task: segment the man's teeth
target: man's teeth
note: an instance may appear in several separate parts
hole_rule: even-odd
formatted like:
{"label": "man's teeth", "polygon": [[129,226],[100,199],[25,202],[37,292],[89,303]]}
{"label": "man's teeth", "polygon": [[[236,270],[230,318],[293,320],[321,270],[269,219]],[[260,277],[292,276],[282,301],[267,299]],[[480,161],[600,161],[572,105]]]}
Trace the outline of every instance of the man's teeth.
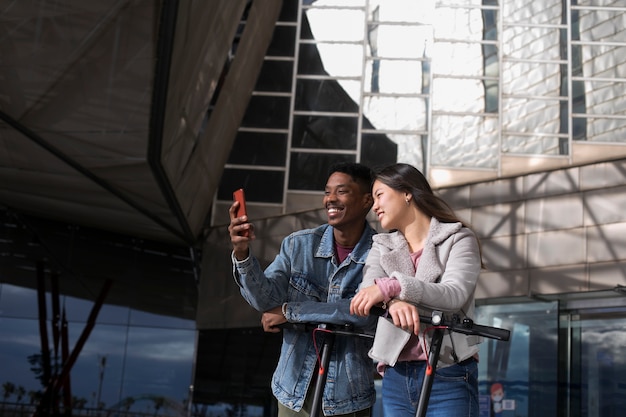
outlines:
{"label": "man's teeth", "polygon": [[337,208],[329,208],[328,211],[330,213],[337,213],[341,210]]}

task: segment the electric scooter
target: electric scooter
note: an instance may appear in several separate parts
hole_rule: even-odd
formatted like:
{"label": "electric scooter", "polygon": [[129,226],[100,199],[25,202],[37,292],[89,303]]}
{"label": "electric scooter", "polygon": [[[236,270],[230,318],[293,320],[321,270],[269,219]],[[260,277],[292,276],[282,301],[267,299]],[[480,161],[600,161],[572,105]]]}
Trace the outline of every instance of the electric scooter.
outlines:
{"label": "electric scooter", "polygon": [[[510,330],[475,324],[472,320],[467,318],[461,319],[455,315],[447,321],[442,311],[435,310],[430,317],[420,317],[420,322],[432,327],[433,331],[426,370],[420,393],[419,401],[417,407],[416,417],[425,417],[444,335],[446,331],[456,332],[468,335],[476,335],[500,341],[508,341],[510,337]],[[371,338],[373,339],[374,333],[355,329],[350,325],[341,326],[324,323],[284,323],[281,328],[288,328],[300,331],[312,331],[312,337],[315,337],[318,331],[324,332],[325,336],[322,343],[318,377],[314,391],[312,407],[310,417],[320,417],[322,395],[326,379],[327,368],[330,362],[331,353],[336,335]],[[382,315],[386,312],[381,308],[374,306],[369,314]]]}

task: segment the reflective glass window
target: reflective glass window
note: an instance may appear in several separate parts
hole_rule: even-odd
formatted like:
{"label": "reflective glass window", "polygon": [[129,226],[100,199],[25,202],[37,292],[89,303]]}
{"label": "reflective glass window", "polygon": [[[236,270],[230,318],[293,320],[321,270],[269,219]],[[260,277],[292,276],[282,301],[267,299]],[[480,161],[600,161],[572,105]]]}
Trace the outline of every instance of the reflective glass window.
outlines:
{"label": "reflective glass window", "polygon": [[[299,79],[296,88],[295,111],[316,111],[321,112],[325,111],[340,112],[358,112],[358,106],[347,94],[342,85],[336,80],[327,79],[323,80]],[[356,82],[352,82],[355,89],[359,89],[360,83]]]}
{"label": "reflective glass window", "polygon": [[483,113],[485,104],[485,85],[483,81],[479,79],[441,78],[437,78],[433,80],[433,91],[432,102],[433,110],[437,111],[454,112],[464,112]]}
{"label": "reflective glass window", "polygon": [[340,117],[321,115],[294,115],[293,126],[292,147],[297,148],[326,149],[341,149],[345,150],[352,149],[356,149],[357,141],[357,136],[358,118],[354,117]]}
{"label": "reflective glass window", "polygon": [[[64,297],[62,303],[65,308],[68,321],[82,321],[90,315],[95,306],[95,302],[91,300],[87,300],[73,297]],[[127,325],[129,322],[130,309],[127,307],[105,304],[100,307],[96,321],[96,323],[110,324]]]}
{"label": "reflective glass window", "polygon": [[504,28],[502,35],[503,40],[502,44],[503,52],[507,58],[535,60],[560,60],[560,31],[558,28],[544,27],[534,27],[530,28],[521,26],[510,26]]}
{"label": "reflective glass window", "polygon": [[293,152],[291,155],[289,178],[289,190],[298,190],[323,191],[325,187],[328,175],[328,171],[334,163],[343,162],[356,162],[356,155],[338,154],[320,154],[304,152]]}
{"label": "reflective glass window", "polygon": [[241,131],[237,135],[227,162],[230,164],[272,166],[284,166],[286,162],[287,142],[287,133],[281,133],[257,132]]}
{"label": "reflective glass window", "polygon": [[375,11],[375,16],[369,19],[387,22],[432,22],[434,0],[423,0],[418,2],[413,0],[395,0],[392,2],[385,0],[369,0],[369,9]]}
{"label": "reflective glass window", "polygon": [[334,77],[345,76],[360,77],[362,73],[363,61],[363,48],[361,44],[333,43],[317,43],[315,44],[301,44],[298,62],[298,70],[299,74],[314,75],[329,75]]}
{"label": "reflective glass window", "polygon": [[417,60],[410,61],[406,60],[396,60],[372,59],[367,61],[366,70],[366,80],[364,86],[364,91],[368,92],[390,94],[418,94],[422,93],[427,85],[429,73],[428,70],[430,63],[425,61]]}
{"label": "reflective glass window", "polygon": [[263,64],[255,86],[255,91],[276,92],[291,92],[293,71],[293,61],[265,60]]}
{"label": "reflective glass window", "polygon": [[178,404],[182,407],[185,399],[189,398],[189,389],[192,382],[192,366],[194,358],[195,342],[195,332],[191,330],[171,329],[157,329],[137,326],[133,326],[129,328],[126,359],[124,365],[124,380],[122,398],[130,397],[137,398],[148,394],[153,398],[165,398],[169,403]]}
{"label": "reflective glass window", "polygon": [[287,129],[289,122],[290,101],[289,97],[263,96],[256,95],[251,97],[241,125],[243,127],[269,128],[278,129]]}
{"label": "reflective glass window", "polygon": [[265,56],[293,57],[295,51],[296,33],[296,26],[287,26],[277,25],[274,30],[274,34]]}
{"label": "reflective glass window", "polygon": [[[41,344],[39,334],[39,325],[37,320],[30,318],[15,318],[2,315],[4,316],[0,317],[0,339],[2,343],[0,347],[0,362],[2,370],[2,384],[8,382],[13,383],[16,387],[20,386],[25,388],[26,392],[31,391],[42,391],[42,382],[37,379],[38,374],[31,370],[32,366],[28,358],[37,359],[35,355],[41,356]],[[36,304],[30,304],[31,308],[36,311]]]}
{"label": "reflective glass window", "polygon": [[526,98],[508,98],[503,100],[502,125],[503,131],[511,133],[518,132],[545,134],[557,134],[560,129],[560,101],[556,99]]}
{"label": "reflective glass window", "polygon": [[362,135],[361,156],[360,162],[373,168],[386,166],[396,162],[398,154],[398,145],[385,134],[381,133],[366,133]]}
{"label": "reflective glass window", "polygon": [[297,22],[299,0],[283,0],[282,5],[281,11],[279,17],[279,22]]}
{"label": "reflective glass window", "polygon": [[249,201],[275,203],[282,203],[283,189],[285,174],[283,170],[238,169],[231,168],[225,168],[223,172],[219,187],[217,193],[217,198],[223,200],[232,201],[232,192],[240,187],[246,189],[246,199]]}
{"label": "reflective glass window", "polygon": [[[102,409],[117,410],[121,409],[154,414],[160,409],[163,414],[174,415],[184,408],[189,395],[195,346],[195,323],[188,320],[183,329],[152,327],[136,327],[97,323],[90,332],[70,372],[71,393],[77,408],[92,410]],[[27,395],[43,392],[41,344],[38,319],[0,317],[0,338],[3,342],[0,351],[0,361],[5,378],[4,382],[23,388],[26,394],[21,400],[27,412],[36,397],[29,398]],[[86,323],[82,321],[68,321],[66,342],[71,353],[77,346],[77,341],[85,329]],[[62,364],[61,347],[63,339],[62,335],[55,353],[54,339],[49,326],[48,337],[51,365],[60,371]],[[17,398],[7,398],[10,403]]]}
{"label": "reflective glass window", "polygon": [[496,117],[490,117],[455,115],[433,114],[432,118],[433,128],[430,155],[432,165],[456,167],[497,168],[499,151],[498,121]]}
{"label": "reflective glass window", "polygon": [[511,330],[510,341],[500,341],[486,338],[481,345],[479,356],[479,391],[481,414],[488,415],[495,411],[500,411],[502,416],[510,415],[519,416],[557,416],[557,392],[559,383],[557,366],[558,362],[558,302],[546,302],[544,303],[530,303],[493,306],[479,306],[476,310],[475,323],[482,325]]}
{"label": "reflective glass window", "polygon": [[444,39],[457,40],[465,42],[478,41],[484,39],[485,24],[483,11],[479,8],[457,7],[443,7],[436,7],[435,14],[436,34],[437,38]]}
{"label": "reflective glass window", "polygon": [[363,101],[363,113],[374,127],[381,130],[425,130],[427,119],[427,103],[425,98],[417,97],[377,96],[366,96]]}
{"label": "reflective glass window", "polygon": [[562,20],[562,12],[565,6],[563,0],[545,0],[540,3],[532,2],[528,2],[524,0],[507,0],[506,5],[507,21],[523,24],[560,24]]}
{"label": "reflective glass window", "polygon": [[[623,410],[626,405],[626,396],[624,396],[624,387],[626,387],[626,364],[623,353],[623,342],[626,337],[626,316],[624,311],[599,311],[572,315],[570,326],[572,353],[571,363],[573,368],[571,374],[574,379],[569,385],[574,388],[571,397],[574,406],[578,400],[582,416],[608,416],[620,414],[617,410]],[[580,397],[576,392],[580,386]]]}
{"label": "reflective glass window", "polygon": [[311,75],[328,75],[322,63],[320,55],[316,44],[311,44],[305,43],[300,45],[298,60],[298,74]]}
{"label": "reflective glass window", "polygon": [[561,138],[554,136],[532,135],[523,135],[503,134],[502,143],[502,151],[506,153],[521,154],[546,155],[561,155]]}
{"label": "reflective glass window", "polygon": [[438,42],[437,47],[433,52],[432,68],[433,74],[449,76],[467,76],[480,77],[484,75],[484,56],[482,43],[462,43]]}
{"label": "reflective glass window", "polygon": [[502,81],[504,94],[530,95],[552,97],[559,97],[561,94],[561,81],[564,74],[561,71],[561,66],[558,62],[550,63],[524,62],[515,62],[507,61],[503,63]]}
{"label": "reflective glass window", "polygon": [[[363,10],[355,9],[327,8],[310,8],[305,11],[311,30],[312,38],[318,41],[361,41],[364,37],[363,32],[365,15]],[[303,30],[302,34],[307,34]]]}
{"label": "reflective glass window", "polygon": [[[376,56],[383,58],[421,58],[427,56],[429,42],[432,40],[432,30],[431,26],[392,24],[378,24],[375,32],[376,38]],[[370,42],[374,41],[371,38]]]}
{"label": "reflective glass window", "polygon": [[[38,318],[38,299],[37,290],[8,284],[0,284],[0,314],[7,317],[17,317],[34,319]],[[47,308],[45,313],[47,317],[51,317],[50,301],[50,297],[47,292],[45,297]]]}

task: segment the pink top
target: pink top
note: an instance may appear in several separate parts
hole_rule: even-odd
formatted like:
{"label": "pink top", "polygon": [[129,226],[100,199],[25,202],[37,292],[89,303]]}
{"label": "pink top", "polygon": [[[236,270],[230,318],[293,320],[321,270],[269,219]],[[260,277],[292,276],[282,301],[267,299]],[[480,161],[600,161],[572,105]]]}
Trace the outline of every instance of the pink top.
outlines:
{"label": "pink top", "polygon": [[[419,337],[414,334],[413,333],[398,357],[398,361],[406,361],[427,360],[427,356]],[[384,301],[387,303],[391,300],[399,295],[401,291],[401,287],[398,281],[394,278],[385,277],[376,279],[375,282],[378,287],[381,291],[384,297]],[[423,250],[419,250],[410,254],[416,270]],[[382,374],[385,365],[379,363],[377,367],[378,371]]]}

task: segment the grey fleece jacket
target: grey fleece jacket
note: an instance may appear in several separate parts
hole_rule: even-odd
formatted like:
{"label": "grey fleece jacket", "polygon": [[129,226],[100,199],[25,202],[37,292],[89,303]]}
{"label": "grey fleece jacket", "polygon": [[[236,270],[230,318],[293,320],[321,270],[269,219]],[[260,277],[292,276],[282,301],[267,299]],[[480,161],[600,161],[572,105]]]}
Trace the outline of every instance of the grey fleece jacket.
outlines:
{"label": "grey fleece jacket", "polygon": [[[481,268],[481,262],[478,241],[473,232],[459,223],[442,223],[432,217],[428,236],[416,271],[411,259],[407,241],[400,232],[380,233],[373,237],[373,245],[367,257],[361,289],[373,285],[375,279],[389,277],[397,279],[401,287],[401,293],[395,298],[418,305],[420,315],[430,316],[433,309],[442,311],[448,320],[455,312],[462,319],[466,317],[472,319],[474,314],[474,291]],[[444,337],[438,366],[441,367],[455,363],[455,355],[459,362],[472,356],[479,351],[478,343],[482,342],[482,336],[468,336],[454,331]],[[430,335],[426,335],[426,342],[430,347]]]}

